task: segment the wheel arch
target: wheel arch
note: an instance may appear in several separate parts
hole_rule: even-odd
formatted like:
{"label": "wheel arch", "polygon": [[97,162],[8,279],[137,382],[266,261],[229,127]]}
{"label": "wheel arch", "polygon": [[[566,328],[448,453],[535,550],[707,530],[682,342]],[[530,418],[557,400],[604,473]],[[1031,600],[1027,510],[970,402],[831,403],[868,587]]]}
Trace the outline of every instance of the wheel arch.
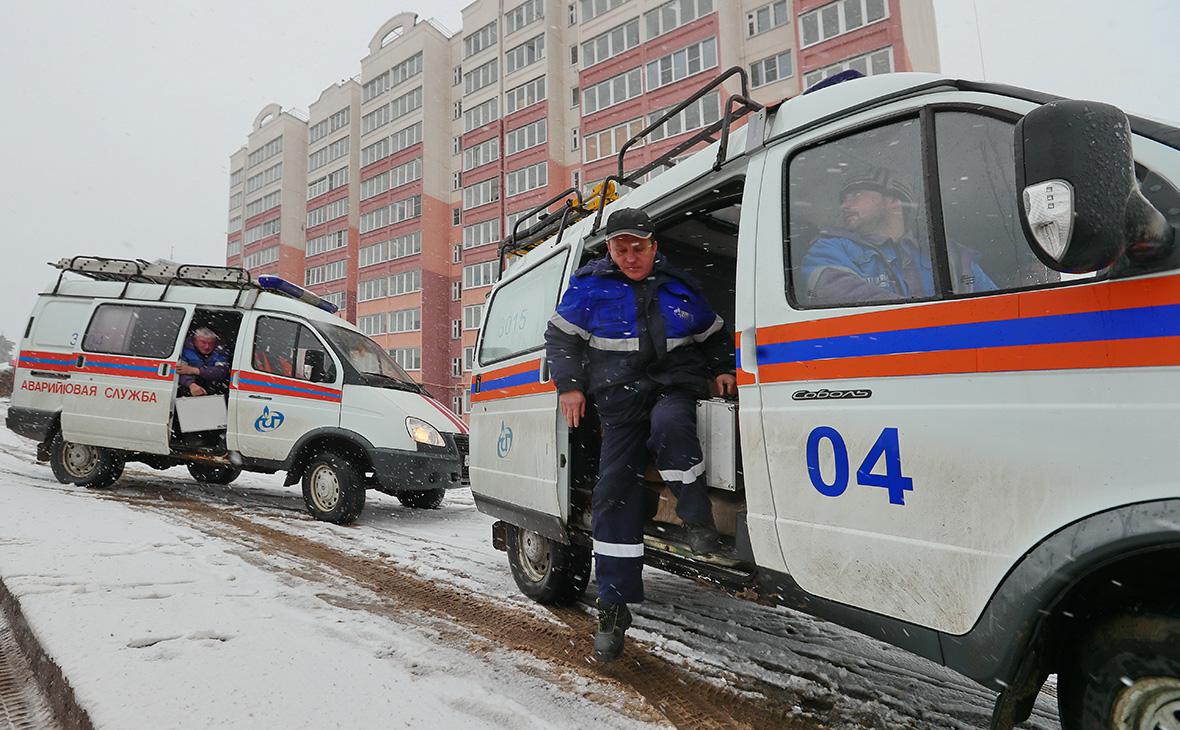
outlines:
{"label": "wheel arch", "polygon": [[325,450],[331,450],[353,461],[362,474],[374,469],[369,453],[373,446],[365,437],[353,431],[332,427],[323,427],[307,432],[296,442],[283,465],[287,473],[285,483],[288,486],[295,484],[302,478],[312,458],[317,454]]}

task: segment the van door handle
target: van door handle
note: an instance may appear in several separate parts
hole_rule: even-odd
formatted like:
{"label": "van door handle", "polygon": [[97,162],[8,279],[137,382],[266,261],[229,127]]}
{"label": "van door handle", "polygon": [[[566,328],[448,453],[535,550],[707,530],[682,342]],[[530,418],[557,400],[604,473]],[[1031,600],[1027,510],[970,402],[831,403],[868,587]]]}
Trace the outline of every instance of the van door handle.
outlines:
{"label": "van door handle", "polygon": [[739,331],[739,344],[740,369],[743,371],[756,377],[758,373],[756,345],[756,327],[752,326]]}
{"label": "van door handle", "polygon": [[546,383],[550,381],[550,371],[547,358],[542,356],[539,367],[539,382]]}
{"label": "van door handle", "polygon": [[76,361],[76,365],[75,365],[77,369],[82,369],[85,364],[85,355],[78,355]]}
{"label": "van door handle", "polygon": [[251,399],[264,400],[269,401],[273,399],[269,396],[253,394],[246,396]]}

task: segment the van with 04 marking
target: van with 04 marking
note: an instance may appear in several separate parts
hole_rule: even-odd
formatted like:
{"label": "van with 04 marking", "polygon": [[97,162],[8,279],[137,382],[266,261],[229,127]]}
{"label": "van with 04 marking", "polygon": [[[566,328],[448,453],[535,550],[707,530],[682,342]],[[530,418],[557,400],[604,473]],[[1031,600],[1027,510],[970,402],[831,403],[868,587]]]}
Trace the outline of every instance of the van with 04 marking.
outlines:
{"label": "van with 04 marking", "polygon": [[[394,495],[409,508],[437,508],[447,491],[467,484],[467,430],[464,423],[425,391],[377,344],[335,313],[335,305],[274,275],[254,278],[244,269],[79,256],[54,263],[61,273],[38,298],[20,344],[13,394],[6,421],[9,429],[38,443],[38,459],[49,463],[58,481],[96,488],[114,484],[129,461],[160,469],[184,465],[198,482],[230,484],[243,470],[266,473],[286,472],[286,485],[302,484],[305,506],[314,518],[346,525],[361,515],[369,488]],[[223,392],[193,393],[180,386],[178,368],[184,348],[201,332],[216,334],[224,355]]]}
{"label": "van with 04 marking", "polygon": [[[848,72],[785,102],[764,107],[750,99],[743,68],[723,73],[620,147],[616,170],[586,199],[572,189],[525,215],[500,249],[508,266],[490,294],[472,373],[471,487],[522,592],[543,603],[573,601],[589,580],[591,493],[596,481],[599,433],[591,410],[580,427],[567,428],[544,354],[544,329],[575,269],[604,254],[603,222],[615,208],[642,208],[653,218],[661,254],[701,282],[711,305],[734,331],[738,352],[738,397],[699,401],[697,414],[714,517],[725,546],[719,554],[694,555],[676,518],[671,492],[647,470],[646,564],[831,620],[955,669],[998,693],[992,727],[1010,727],[1026,718],[1047,675],[1054,674],[1065,729],[1177,727],[1180,720],[1180,486],[1176,423],[1180,420],[1180,129],[1099,103],[1067,100],[1015,87],[904,73],[858,78]],[[897,232],[869,236],[863,198],[884,201]]]}

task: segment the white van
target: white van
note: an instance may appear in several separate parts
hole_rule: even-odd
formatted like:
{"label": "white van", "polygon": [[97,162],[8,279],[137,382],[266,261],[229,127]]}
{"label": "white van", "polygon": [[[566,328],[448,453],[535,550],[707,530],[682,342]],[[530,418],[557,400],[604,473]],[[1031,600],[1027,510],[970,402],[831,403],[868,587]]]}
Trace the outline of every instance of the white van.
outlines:
{"label": "white van", "polygon": [[[720,556],[693,555],[679,533],[671,495],[649,468],[646,563],[822,617],[944,664],[999,692],[994,726],[1007,727],[1027,717],[1045,677],[1055,672],[1065,728],[1174,726],[1180,710],[1180,484],[1176,426],[1180,413],[1180,254],[1174,236],[1180,217],[1180,130],[1100,104],[1062,100],[1027,90],[920,74],[891,74],[844,81],[766,108],[748,100],[744,71],[732,68],[623,145],[612,182],[631,189],[603,208],[571,191],[537,210],[542,218],[501,245],[511,264],[490,295],[476,356],[472,394],[472,487],[478,509],[498,519],[492,532],[523,592],[541,602],[569,601],[583,593],[590,571],[590,496],[597,477],[599,434],[593,420],[567,429],[545,359],[544,328],[574,269],[604,253],[603,221],[615,207],[639,207],[652,214],[662,254],[702,282],[714,308],[735,331],[739,353],[737,401],[703,400],[698,410],[714,515],[728,549]],[[813,245],[850,220],[839,210],[850,175],[865,165],[908,181],[907,231],[928,261],[934,294],[860,299],[816,296]],[[703,127],[670,150],[665,125],[691,126]],[[702,140],[713,144],[672,166],[675,157]]]}
{"label": "white van", "polygon": [[[59,481],[92,487],[108,486],[118,479],[127,460],[162,469],[184,464],[198,481],[228,484],[243,470],[270,473],[285,471],[288,486],[301,480],[307,510],[318,519],[346,525],[361,513],[368,488],[390,493],[409,507],[438,508],[447,489],[466,485],[467,430],[463,422],[425,392],[382,348],[334,313],[337,307],[278,277],[262,276],[256,281],[242,268],[166,264],[77,256],[57,263],[59,278],[39,296],[21,342],[7,427],[39,442],[38,459],[47,460]],[[177,365],[187,338],[202,327],[216,332],[231,364],[222,393],[179,398]]]}

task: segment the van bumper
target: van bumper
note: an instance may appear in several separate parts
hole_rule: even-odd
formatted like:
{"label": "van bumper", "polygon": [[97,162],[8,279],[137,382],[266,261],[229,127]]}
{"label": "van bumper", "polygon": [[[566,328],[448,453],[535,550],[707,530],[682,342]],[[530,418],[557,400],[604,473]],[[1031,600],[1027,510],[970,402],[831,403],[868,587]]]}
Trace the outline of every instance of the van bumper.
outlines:
{"label": "van bumper", "polygon": [[9,406],[6,420],[6,425],[8,429],[21,436],[40,442],[45,441],[52,432],[57,418],[57,412]]}
{"label": "van bumper", "polygon": [[368,451],[380,492],[391,493],[406,490],[420,490],[468,486],[467,471],[465,464],[467,453],[465,436],[458,439],[447,433],[444,437],[447,442],[445,447],[421,447],[416,451],[374,448]]}

